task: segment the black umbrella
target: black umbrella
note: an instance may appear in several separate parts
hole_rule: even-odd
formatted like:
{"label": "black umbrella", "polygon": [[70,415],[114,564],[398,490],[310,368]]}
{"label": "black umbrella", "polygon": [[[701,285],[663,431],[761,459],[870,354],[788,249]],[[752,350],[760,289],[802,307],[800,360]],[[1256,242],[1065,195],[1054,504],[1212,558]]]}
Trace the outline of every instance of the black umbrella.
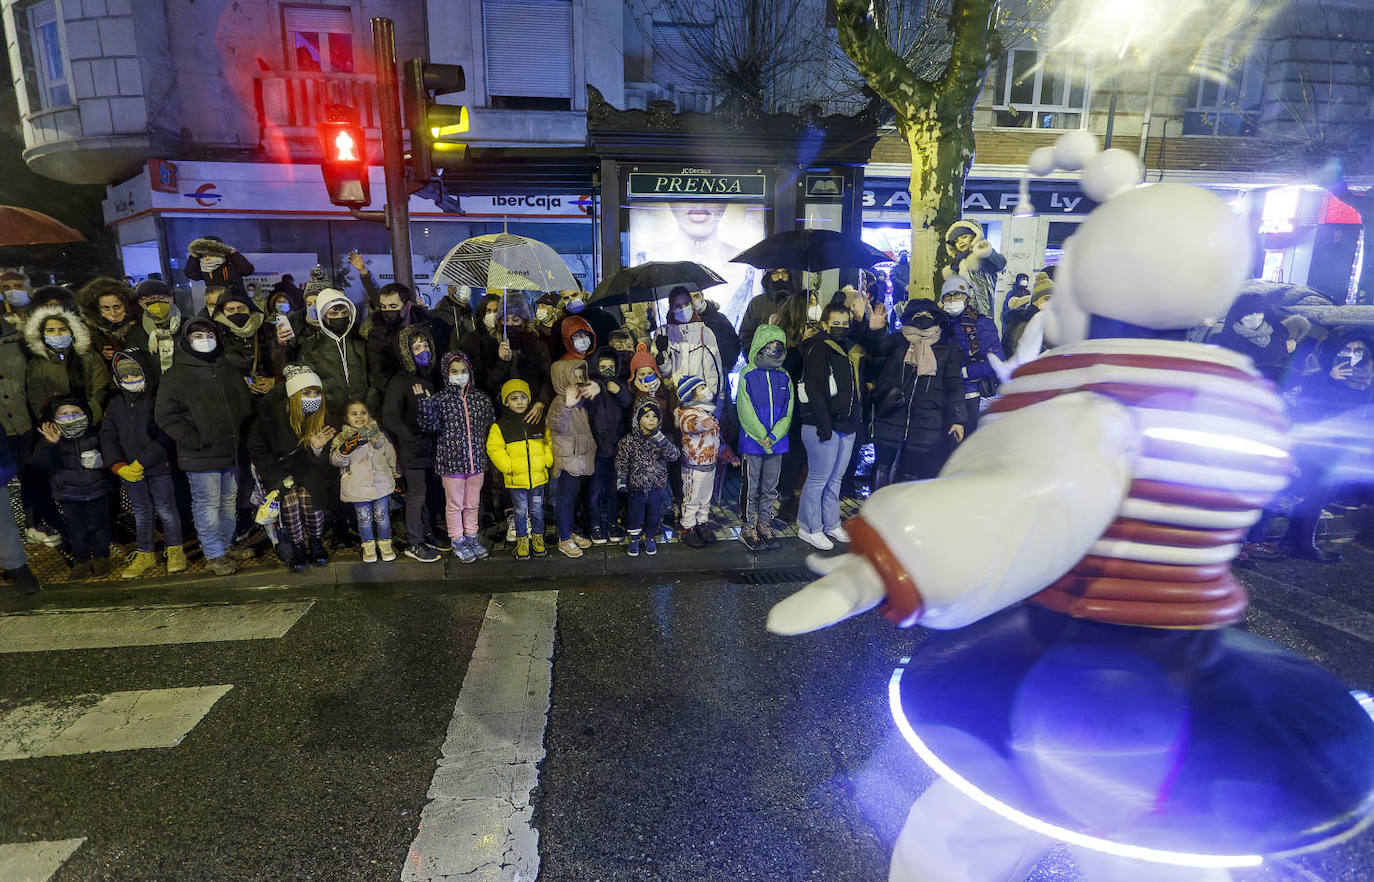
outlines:
{"label": "black umbrella", "polygon": [[725,283],[724,279],[709,268],[691,261],[673,262],[649,262],[633,267],[623,268],[604,280],[597,286],[587,303],[606,305],[657,301],[667,296],[669,289],[682,285],[692,290],[700,290]]}
{"label": "black umbrella", "polygon": [[878,263],[892,260],[889,256],[860,240],[835,231],[822,229],[805,229],[779,233],[767,238],[732,258],[731,262],[745,263],[763,269],[783,268],[816,273],[831,269],[870,268]]}

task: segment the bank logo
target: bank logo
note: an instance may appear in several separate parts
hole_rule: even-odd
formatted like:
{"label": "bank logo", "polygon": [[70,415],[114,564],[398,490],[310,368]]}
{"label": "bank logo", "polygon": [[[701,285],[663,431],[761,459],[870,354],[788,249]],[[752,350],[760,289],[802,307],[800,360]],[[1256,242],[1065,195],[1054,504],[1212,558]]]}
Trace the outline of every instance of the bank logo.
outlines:
{"label": "bank logo", "polygon": [[223,198],[223,194],[218,193],[215,189],[216,185],[212,183],[208,182],[200,185],[194,192],[182,194],[186,197],[194,199],[199,206],[204,207],[213,207]]}

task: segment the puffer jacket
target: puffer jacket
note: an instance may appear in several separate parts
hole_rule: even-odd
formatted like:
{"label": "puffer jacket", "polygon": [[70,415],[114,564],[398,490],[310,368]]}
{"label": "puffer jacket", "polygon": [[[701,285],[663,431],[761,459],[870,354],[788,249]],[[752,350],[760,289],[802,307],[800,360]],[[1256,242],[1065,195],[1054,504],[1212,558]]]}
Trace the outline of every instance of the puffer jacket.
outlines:
{"label": "puffer jacket", "polygon": [[554,462],[553,441],[546,427],[526,425],[522,417],[507,411],[490,429],[487,437],[486,450],[492,464],[502,473],[506,487],[512,489],[529,489],[546,485]]}
{"label": "puffer jacket", "polygon": [[[356,332],[357,325],[356,308],[346,295],[335,289],[327,289],[318,296],[316,304],[321,321],[320,332],[304,339],[300,345],[299,360],[312,367],[320,378],[328,413],[326,419],[330,425],[340,425],[348,403],[354,400],[363,400],[371,412],[380,412],[380,395],[369,385],[366,347]],[[336,304],[345,304],[349,318],[349,326],[341,336],[322,325],[327,311]]]}
{"label": "puffer jacket", "polygon": [[720,423],[715,417],[714,409],[709,405],[697,404],[689,407],[679,407],[675,414],[675,420],[680,430],[682,441],[682,457],[685,464],[699,468],[706,468],[714,466],[718,460],[721,435]]}
{"label": "puffer jacket", "polygon": [[395,489],[396,450],[374,419],[361,431],[347,425],[331,442],[330,462],[341,469],[340,500],[347,503],[370,502],[389,496]]}
{"label": "puffer jacket", "polygon": [[177,463],[184,472],[233,469],[236,465],[245,422],[252,411],[251,394],[239,373],[229,366],[218,347],[210,360],[206,360],[189,348],[188,332],[196,328],[210,329],[219,334],[213,323],[203,319],[193,319],[183,324],[171,368],[162,376],[154,407],[154,421],[176,444]]}
{"label": "puffer jacket", "polygon": [[679,461],[680,450],[664,435],[660,441],[636,428],[632,428],[619,444],[615,461],[617,475],[626,479],[626,486],[633,491],[644,491],[659,490],[667,487],[667,463]]}
{"label": "puffer jacket", "polygon": [[26,379],[26,342],[22,331],[6,322],[0,320],[0,424],[6,435],[15,436],[21,435],[33,428],[33,421],[27,404]]}
{"label": "puffer jacket", "polygon": [[687,323],[669,323],[666,330],[668,345],[659,362],[665,372],[676,379],[688,375],[700,377],[716,401],[722,397],[726,372],[723,367],[719,348],[714,334],[706,324],[698,319]]}
{"label": "puffer jacket", "polygon": [[107,468],[114,469],[117,465],[138,462],[143,468],[145,477],[164,475],[171,473],[170,459],[171,439],[156,424],[153,414],[159,375],[152,368],[153,358],[145,350],[129,349],[115,354],[111,367],[117,367],[124,358],[136,362],[145,377],[145,388],[137,393],[121,390],[111,401],[99,430],[102,454]]}
{"label": "puffer jacket", "polygon": [[861,427],[862,410],[861,369],[853,362],[854,351],[823,331],[802,344],[803,379],[798,388],[799,411],[802,424],[814,426],[821,441],[828,441],[834,431],[852,435]]}
{"label": "puffer jacket", "polygon": [[452,364],[460,361],[468,367],[470,379],[473,373],[467,359],[461,352],[451,352],[442,359],[439,375],[446,383],[438,393],[420,400],[420,429],[435,434],[435,473],[446,476],[476,474],[485,471],[488,462],[484,442],[495,419],[494,411],[489,397],[475,386],[475,377],[461,390],[446,382]]}
{"label": "puffer jacket", "polygon": [[547,421],[552,434],[554,448],[555,474],[565,473],[576,476],[590,476],[595,469],[596,439],[592,432],[587,401],[581,399],[571,408],[566,405],[564,396],[569,387],[574,384],[576,371],[587,369],[581,359],[556,361],[551,368],[551,380],[554,396],[549,408]]}
{"label": "puffer jacket", "polygon": [[874,440],[912,450],[928,450],[942,441],[951,426],[965,423],[965,386],[961,374],[962,353],[948,343],[935,343],[932,347],[936,360],[935,375],[917,376],[916,366],[905,363],[905,359],[910,345],[900,331],[888,336],[881,353],[881,366],[874,392]]}
{"label": "puffer jacket", "polygon": [[[92,349],[89,331],[79,315],[53,302],[30,310],[25,326],[25,338],[31,354],[26,367],[25,386],[31,414],[37,419],[49,402],[63,395],[78,395],[82,398],[94,424],[101,420],[111,392],[110,374],[103,357]],[[71,331],[73,342],[64,352],[54,352],[43,342],[42,327],[47,320],[54,317],[63,319]]]}
{"label": "puffer jacket", "polygon": [[[794,392],[791,377],[783,368],[770,369],[759,367],[756,359],[761,349],[770,342],[786,343],[786,333],[777,325],[765,324],[758,327],[754,335],[749,354],[749,362],[739,375],[736,405],[740,424],[739,452],[743,454],[762,455],[787,453],[789,447],[788,434],[794,414]],[[766,440],[770,447],[763,446]]]}
{"label": "puffer jacket", "polygon": [[[100,464],[95,468],[87,468],[80,459],[83,452],[100,453],[99,427],[89,426],[83,434],[76,438],[61,437],[55,444],[49,444],[42,436],[36,437],[33,462],[47,471],[53,499],[59,501],[91,501],[110,495],[115,489],[114,477],[103,460],[97,460]],[[58,396],[57,402],[85,405],[80,396]]]}
{"label": "puffer jacket", "polygon": [[[628,429],[627,414],[632,401],[632,395],[625,377],[628,370],[628,357],[609,346],[604,346],[596,350],[587,361],[589,374],[602,390],[591,402],[585,402],[592,433],[595,439],[597,456],[603,458],[614,457],[620,440]],[[597,376],[596,365],[603,359],[615,360],[617,366],[615,374],[610,377]],[[615,391],[610,390],[612,385],[616,387]]]}
{"label": "puffer jacket", "polygon": [[429,341],[433,352],[433,346],[426,329],[418,326],[403,328],[398,334],[397,343],[402,370],[392,377],[387,387],[382,412],[382,426],[396,441],[398,460],[402,469],[430,469],[434,463],[434,436],[420,426],[420,403],[426,396],[414,394],[414,387],[417,383],[427,395],[436,392],[435,377],[437,357],[432,355],[433,360],[429,367],[421,368],[416,365],[410,348],[413,340],[419,338]]}

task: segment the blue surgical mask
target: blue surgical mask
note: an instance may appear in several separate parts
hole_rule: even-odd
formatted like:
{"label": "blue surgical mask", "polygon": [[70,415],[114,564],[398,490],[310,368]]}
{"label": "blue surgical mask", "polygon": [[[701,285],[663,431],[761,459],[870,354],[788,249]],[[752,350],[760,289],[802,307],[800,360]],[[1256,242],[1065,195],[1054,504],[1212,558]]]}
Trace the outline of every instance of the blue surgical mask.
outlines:
{"label": "blue surgical mask", "polygon": [[432,352],[425,350],[414,354],[414,361],[417,367],[426,368],[431,364],[432,358]]}
{"label": "blue surgical mask", "polygon": [[569,313],[576,314],[582,312],[585,307],[584,301],[579,298],[568,301],[566,308]]}
{"label": "blue surgical mask", "polygon": [[307,320],[314,323],[318,323],[318,314],[316,306],[314,303],[307,305],[306,312],[306,316]]}
{"label": "blue surgical mask", "polygon": [[28,306],[31,299],[28,291],[21,289],[9,290],[4,292],[4,299],[11,307],[18,308],[24,308]]}
{"label": "blue surgical mask", "polygon": [[73,338],[71,334],[62,334],[58,335],[45,335],[44,340],[45,344],[52,349],[58,351],[63,351],[71,346]]}
{"label": "blue surgical mask", "polygon": [[278,303],[277,308],[278,313],[283,315],[288,314],[291,308],[289,302],[283,301]]}

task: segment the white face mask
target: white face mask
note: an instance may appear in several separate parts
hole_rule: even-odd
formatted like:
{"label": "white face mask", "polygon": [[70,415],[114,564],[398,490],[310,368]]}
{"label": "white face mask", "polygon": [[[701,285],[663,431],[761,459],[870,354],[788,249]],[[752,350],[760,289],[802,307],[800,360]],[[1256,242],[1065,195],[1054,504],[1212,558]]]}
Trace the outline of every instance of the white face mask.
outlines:
{"label": "white face mask", "polygon": [[574,349],[579,353],[584,353],[591,348],[591,341],[586,338],[585,335],[579,335],[574,337],[572,341]]}
{"label": "white face mask", "polygon": [[822,314],[822,308],[819,304],[815,304],[808,307],[807,312],[807,319],[810,321],[819,321]]}
{"label": "white face mask", "polygon": [[1338,359],[1349,358],[1351,367],[1358,365],[1364,359],[1364,350],[1352,348],[1343,350],[1338,355]]}
{"label": "white face mask", "polygon": [[459,303],[466,304],[470,302],[471,296],[471,288],[467,286],[456,286],[454,294],[455,298]]}
{"label": "white face mask", "polygon": [[1240,324],[1245,328],[1252,330],[1259,328],[1264,321],[1264,317],[1262,313],[1253,313],[1243,316],[1240,320]]}
{"label": "white face mask", "polygon": [[693,317],[693,311],[691,307],[685,307],[674,310],[674,316],[678,323],[686,323],[691,321]]}
{"label": "white face mask", "polygon": [[200,264],[202,271],[211,272],[223,265],[225,261],[223,257],[200,257]]}
{"label": "white face mask", "polygon": [[466,387],[470,380],[470,375],[465,371],[460,373],[453,373],[448,375],[448,380],[449,384],[461,389]]}
{"label": "white face mask", "polygon": [[942,309],[948,314],[952,316],[957,316],[964,312],[966,307],[966,301],[961,300],[952,302],[943,304]]}
{"label": "white face mask", "polygon": [[195,338],[190,341],[190,345],[193,350],[200,353],[209,353],[215,351],[218,342],[213,338]]}
{"label": "white face mask", "polygon": [[494,312],[489,312],[483,316],[483,323],[488,330],[494,330],[497,323],[497,314]]}

